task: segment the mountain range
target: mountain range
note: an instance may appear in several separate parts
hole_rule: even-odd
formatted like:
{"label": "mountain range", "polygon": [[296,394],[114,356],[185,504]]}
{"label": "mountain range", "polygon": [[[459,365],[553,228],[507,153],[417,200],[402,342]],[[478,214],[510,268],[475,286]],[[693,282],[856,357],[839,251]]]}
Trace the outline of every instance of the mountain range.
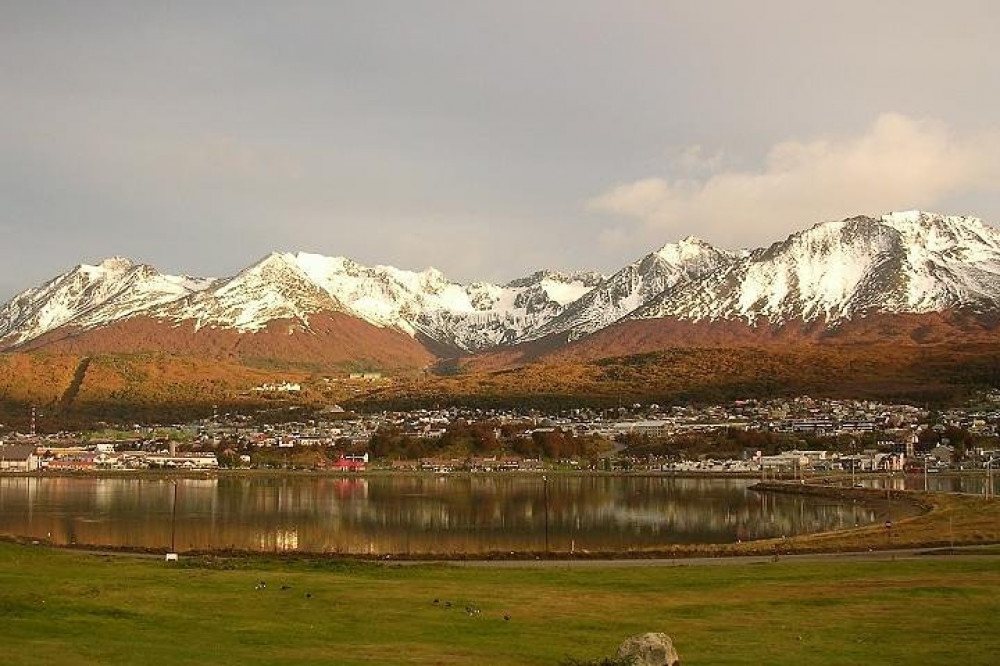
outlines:
{"label": "mountain range", "polygon": [[732,252],[692,237],[666,245],[612,273],[540,271],[505,284],[453,282],[433,267],[419,273],[388,266],[365,267],[349,259],[302,253],[272,253],[233,276],[218,278],[169,275],[117,256],[94,265],[83,264],[19,294],[0,308],[0,351],[53,350],[80,354],[159,352],[386,368],[419,368],[443,358],[478,357],[517,362],[576,354],[596,359],[676,346],[747,345],[809,341],[903,340],[912,345],[964,338],[995,341],[1000,310],[1000,232],[975,218],[913,211],[819,223],[763,248]]}

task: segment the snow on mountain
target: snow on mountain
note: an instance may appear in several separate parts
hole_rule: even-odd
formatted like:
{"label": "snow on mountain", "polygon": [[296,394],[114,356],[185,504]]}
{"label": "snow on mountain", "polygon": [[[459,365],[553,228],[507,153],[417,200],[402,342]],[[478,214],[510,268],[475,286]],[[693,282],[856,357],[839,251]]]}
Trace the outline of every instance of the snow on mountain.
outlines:
{"label": "snow on mountain", "polygon": [[924,312],[964,306],[995,308],[1000,294],[1000,233],[975,217],[943,216],[915,211],[882,215],[881,222],[899,232],[901,245],[907,251],[903,266],[907,287],[889,307],[917,312]]}
{"label": "snow on mountain", "polygon": [[232,277],[217,279],[163,275],[152,268],[116,256],[95,266],[83,265],[18,295],[0,309],[0,348],[14,346],[64,326],[88,329],[140,315],[177,324],[192,320],[196,326],[257,332],[278,318],[297,321],[300,329],[308,329],[310,315],[320,312],[339,312],[457,350],[478,351],[558,334],[573,340],[625,319],[733,320],[747,322],[822,321],[832,323],[874,312],[920,313],[949,310],[994,311],[1000,308],[1000,233],[975,218],[937,215],[913,211],[816,224],[768,247],[734,254],[692,237],[664,246],[607,277],[594,273],[537,272],[506,284],[452,282],[433,267],[419,272],[378,265],[369,268],[346,258],[306,253],[273,253]]}
{"label": "snow on mountain", "polygon": [[965,307],[996,307],[1000,302],[1000,235],[976,218],[948,217],[919,212],[891,213],[880,218],[858,217],[815,225],[767,248],[757,249],[720,270],[678,286],[672,293],[662,293],[632,314],[630,318],[733,319],[779,323],[791,320],[835,322],[871,312],[930,312]]}
{"label": "snow on mountain", "polygon": [[359,316],[376,325],[398,327],[412,334],[416,331],[411,321],[427,308],[472,309],[467,289],[461,285],[450,282],[436,269],[431,268],[421,272],[406,271],[389,266],[367,267],[343,257],[331,257],[301,252],[290,256],[292,261],[317,285],[346,305]]}
{"label": "snow on mountain", "polygon": [[91,328],[139,314],[175,323],[193,321],[196,327],[232,328],[240,332],[258,331],[275,319],[295,319],[306,329],[311,313],[327,311],[343,312],[382,327],[394,327],[413,335],[421,334],[440,343],[468,351],[514,341],[531,328],[560,313],[564,306],[590,289],[602,276],[591,273],[567,274],[543,271],[504,286],[481,282],[465,285],[449,281],[435,268],[416,273],[389,266],[367,267],[345,258],[303,253],[273,253],[229,279],[202,279],[164,275],[147,266],[116,257],[95,266],[82,265],[37,288],[19,294],[0,311],[0,344],[11,347],[62,326]]}
{"label": "snow on mountain", "polygon": [[208,327],[233,328],[240,332],[258,331],[275,319],[292,319],[307,327],[309,315],[318,312],[343,312],[354,315],[349,308],[314,281],[299,265],[295,255],[287,253],[272,253],[231,278],[216,281],[210,287],[144,312],[153,318],[180,321],[194,321],[196,328]]}
{"label": "snow on mountain", "polygon": [[330,257],[298,252],[293,261],[309,278],[361,318],[380,326],[395,326],[413,335],[420,333],[439,343],[465,350],[475,350],[515,341],[527,330],[558,314],[564,306],[590,289],[600,277],[591,273],[570,274],[542,271],[503,286],[482,282],[464,285],[447,280],[441,272],[432,268],[417,273],[388,266],[366,267],[343,257]]}
{"label": "snow on mountain", "polygon": [[561,313],[570,305],[597,285],[604,276],[589,272],[568,274],[551,271],[540,271],[502,286],[485,283],[476,283],[468,286],[472,308],[441,308],[425,310],[416,320],[416,325],[422,333],[435,340],[470,351],[474,351],[519,342]]}
{"label": "snow on mountain", "polygon": [[38,287],[29,289],[17,295],[0,310],[0,346],[12,346],[32,339],[65,325],[88,327],[109,323],[198,291],[207,287],[211,280],[161,274],[150,266],[134,263],[126,258],[112,257],[96,265],[82,264]]}
{"label": "snow on mountain", "polygon": [[610,277],[600,281],[594,288],[567,306],[565,311],[546,324],[529,333],[524,339],[537,339],[547,335],[565,333],[569,341],[601,329],[623,318],[656,296],[669,297],[670,291],[679,284],[704,277],[725,269],[735,261],[738,255],[716,248],[698,238],[688,237],[676,243],[665,245],[658,250],[628,265]]}

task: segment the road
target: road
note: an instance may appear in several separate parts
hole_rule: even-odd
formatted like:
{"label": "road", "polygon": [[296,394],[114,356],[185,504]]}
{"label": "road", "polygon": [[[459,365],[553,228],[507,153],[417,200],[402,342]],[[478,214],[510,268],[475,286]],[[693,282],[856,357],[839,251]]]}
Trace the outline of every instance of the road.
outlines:
{"label": "road", "polygon": [[396,561],[396,564],[410,565],[429,564],[442,564],[463,567],[510,568],[615,568],[736,565],[761,564],[772,564],[776,562],[891,561],[926,559],[943,560],[978,558],[1000,559],[1000,549],[986,550],[979,545],[949,548],[914,548],[853,552],[796,554],[773,556],[764,555],[679,558],[585,559],[564,560],[560,559],[511,560],[415,561]]}

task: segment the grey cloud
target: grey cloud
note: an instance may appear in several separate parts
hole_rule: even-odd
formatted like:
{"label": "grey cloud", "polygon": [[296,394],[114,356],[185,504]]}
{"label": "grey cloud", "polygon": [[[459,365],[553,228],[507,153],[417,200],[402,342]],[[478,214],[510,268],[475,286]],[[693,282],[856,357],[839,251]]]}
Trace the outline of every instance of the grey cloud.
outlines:
{"label": "grey cloud", "polygon": [[[7,295],[77,263],[121,252],[168,270],[206,275],[230,272],[272,249],[301,249],[418,269],[432,264],[457,279],[511,279],[536,267],[612,269],[681,232],[673,226],[628,226],[611,212],[586,210],[582,203],[614,186],[654,176],[672,184],[724,172],[753,172],[778,142],[858,135],[883,112],[937,120],[964,136],[988,130],[998,101],[1000,13],[992,2],[842,2],[834,4],[722,1],[699,3],[565,1],[496,3],[438,2],[50,2],[0,4],[0,245],[0,287]],[[952,190],[941,195],[947,205],[1000,222],[1000,195]],[[827,210],[801,206],[802,225],[820,219]],[[607,229],[614,229],[618,243],[600,242]],[[843,202],[851,212],[869,201]]]}

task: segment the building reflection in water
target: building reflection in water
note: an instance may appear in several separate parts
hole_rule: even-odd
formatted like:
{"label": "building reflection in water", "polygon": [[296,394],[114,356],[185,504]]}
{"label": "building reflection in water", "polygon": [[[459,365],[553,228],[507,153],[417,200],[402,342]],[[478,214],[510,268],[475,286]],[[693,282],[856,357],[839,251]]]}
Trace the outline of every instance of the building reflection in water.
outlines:
{"label": "building reflection in water", "polygon": [[[541,478],[527,475],[414,476],[354,477],[227,477],[179,480],[176,545],[180,551],[225,549],[279,552],[430,554],[541,551],[544,547],[545,500]],[[750,480],[699,478],[575,476],[549,476],[549,542],[554,551],[619,551],[685,543],[723,543],[843,528],[880,520],[875,510],[850,503],[790,495],[767,495],[749,491]],[[169,546],[173,479],[58,477],[0,477],[0,533],[50,540],[58,544],[85,544],[115,547],[161,549]]]}

